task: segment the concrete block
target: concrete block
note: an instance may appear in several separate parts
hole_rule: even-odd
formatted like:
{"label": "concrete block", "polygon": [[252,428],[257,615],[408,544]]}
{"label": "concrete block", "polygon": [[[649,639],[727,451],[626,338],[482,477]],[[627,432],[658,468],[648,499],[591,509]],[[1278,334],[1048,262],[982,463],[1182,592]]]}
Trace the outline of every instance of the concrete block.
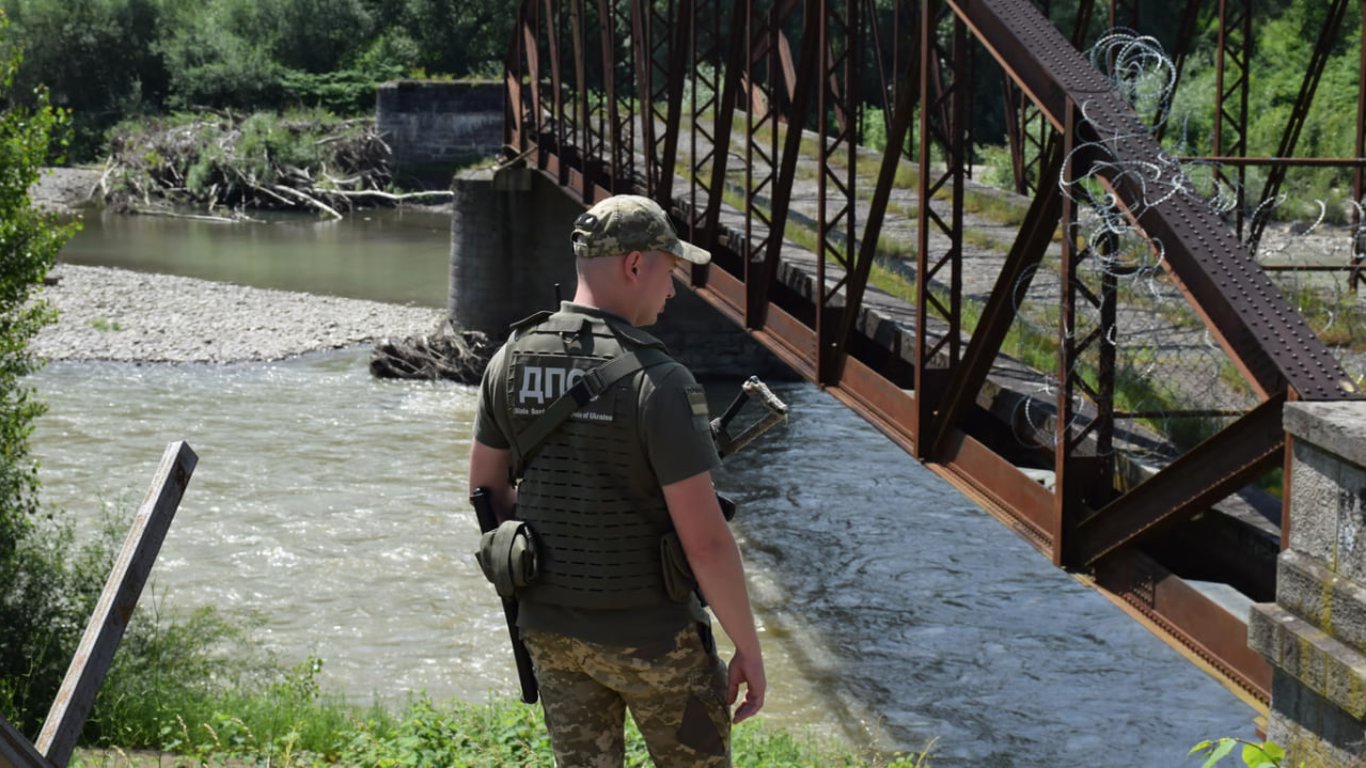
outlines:
{"label": "concrete block", "polygon": [[1353,759],[1361,757],[1366,739],[1366,724],[1342,711],[1339,707],[1313,691],[1304,687],[1291,675],[1280,669],[1273,669],[1272,704],[1268,717],[1267,738],[1286,748],[1286,758],[1282,764],[1289,766],[1312,766],[1316,767],[1358,765]]}
{"label": "concrete block", "polygon": [[1330,570],[1366,585],[1366,470],[1306,441],[1297,440],[1294,444],[1291,480],[1290,543],[1291,548],[1324,562]]}
{"label": "concrete block", "polygon": [[1328,402],[1294,402],[1286,404],[1283,411],[1283,420],[1286,431],[1299,440],[1313,444],[1359,467],[1366,467],[1366,401],[1332,401]]}
{"label": "concrete block", "polygon": [[1366,586],[1335,573],[1323,563],[1293,550],[1287,550],[1279,556],[1277,567],[1276,592],[1277,604],[1359,652],[1366,653]]}
{"label": "concrete block", "polygon": [[1267,657],[1272,665],[1294,677],[1302,686],[1315,692],[1358,721],[1366,716],[1366,656],[1338,641],[1320,629],[1276,604],[1258,604],[1253,607],[1249,623],[1249,647]]}

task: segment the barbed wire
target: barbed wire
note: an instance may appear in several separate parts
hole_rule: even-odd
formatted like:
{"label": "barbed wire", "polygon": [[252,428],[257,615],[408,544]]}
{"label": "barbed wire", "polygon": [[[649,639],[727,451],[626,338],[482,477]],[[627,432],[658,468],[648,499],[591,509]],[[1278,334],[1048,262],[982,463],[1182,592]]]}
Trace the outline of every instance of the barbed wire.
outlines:
{"label": "barbed wire", "polygon": [[[1103,113],[1095,99],[1080,103],[1078,109],[1095,138],[1074,145],[1055,182],[1079,213],[1064,233],[1080,254],[1076,275],[1083,284],[1070,327],[1059,316],[1064,283],[1059,266],[1042,265],[1021,277],[1014,293],[1017,320],[1028,331],[1063,343],[1095,339],[1065,373],[1058,370],[1056,348],[1033,386],[1036,396],[1025,398],[1016,409],[1016,439],[1029,447],[1048,447],[1056,438],[1057,399],[1062,375],[1084,378],[1095,387],[1101,347],[1110,347],[1114,355],[1115,408],[1165,436],[1165,443],[1148,441],[1144,450],[1175,455],[1188,443],[1256,404],[1257,398],[1180,287],[1163,268],[1168,248],[1133,223],[1152,207],[1168,204],[1203,206],[1227,222],[1248,194],[1218,163],[1183,160],[1167,151],[1143,160],[1124,159],[1117,149],[1130,139],[1147,137],[1170,118],[1176,82],[1175,65],[1155,38],[1117,29],[1099,40],[1088,52],[1089,59],[1142,119]],[[1366,371],[1366,355],[1350,350],[1366,337],[1356,298],[1339,279],[1323,279],[1323,274],[1286,270],[1268,273],[1290,302],[1322,337],[1347,342],[1336,349],[1343,367],[1359,379]],[[1335,212],[1321,199],[1308,211],[1311,221],[1288,236],[1269,238],[1255,259],[1262,265],[1294,266],[1305,261],[1304,253],[1316,248],[1314,264],[1366,261],[1366,211],[1354,200],[1357,225],[1344,234],[1332,233],[1327,245],[1320,234]],[[1106,283],[1115,287],[1116,322],[1104,329],[1094,287]],[[1098,412],[1073,393],[1071,431],[1083,430]],[[1267,216],[1287,201],[1284,195],[1257,204],[1246,216]],[[1188,123],[1183,120],[1181,144],[1188,146]],[[1123,202],[1113,190],[1125,189]]]}

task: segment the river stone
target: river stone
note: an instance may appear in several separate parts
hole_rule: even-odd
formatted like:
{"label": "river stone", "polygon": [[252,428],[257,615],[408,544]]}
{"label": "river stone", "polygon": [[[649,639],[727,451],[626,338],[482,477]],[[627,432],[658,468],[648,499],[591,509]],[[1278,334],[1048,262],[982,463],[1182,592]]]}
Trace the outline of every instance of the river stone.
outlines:
{"label": "river stone", "polygon": [[204,362],[221,363],[286,359],[309,352],[360,345],[387,336],[404,337],[430,332],[444,320],[443,310],[265,289],[183,277],[63,264],[53,270],[59,281],[36,292],[58,311],[58,321],[42,330],[32,344],[34,353],[51,360],[105,360],[151,362]]}

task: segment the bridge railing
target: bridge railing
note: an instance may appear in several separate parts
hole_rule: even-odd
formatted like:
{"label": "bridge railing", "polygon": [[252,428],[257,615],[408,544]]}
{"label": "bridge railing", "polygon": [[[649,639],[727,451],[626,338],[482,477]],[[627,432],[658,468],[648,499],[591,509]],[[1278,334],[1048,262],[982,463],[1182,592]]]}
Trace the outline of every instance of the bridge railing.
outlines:
{"label": "bridge railing", "polygon": [[[523,2],[508,62],[507,146],[584,202],[628,190],[660,200],[690,239],[715,253],[713,264],[687,275],[692,288],[807,377],[820,384],[1030,539],[1059,565],[1079,571],[1263,701],[1269,693],[1269,668],[1245,647],[1241,624],[1176,573],[1232,584],[1255,599],[1269,599],[1280,509],[1233,504],[1228,524],[1213,533],[1201,514],[1284,465],[1281,402],[1360,397],[1353,380],[1258,265],[1238,235],[1208,193],[1223,188],[1162,149],[1151,125],[1120,92],[1133,93],[1132,40],[1079,53],[1093,5],[1084,1],[1070,40],[1027,0],[936,0],[895,4],[891,13],[866,0],[632,0]],[[971,182],[973,87],[989,55],[1002,70],[1016,148],[1034,142],[1029,173],[1022,148],[1012,165],[1032,196],[1008,198]],[[1200,544],[1213,540],[1242,542],[1254,556],[1209,555]],[[1112,29],[1139,13],[1133,1],[1110,4]],[[883,137],[876,152],[864,146],[875,133]]]}

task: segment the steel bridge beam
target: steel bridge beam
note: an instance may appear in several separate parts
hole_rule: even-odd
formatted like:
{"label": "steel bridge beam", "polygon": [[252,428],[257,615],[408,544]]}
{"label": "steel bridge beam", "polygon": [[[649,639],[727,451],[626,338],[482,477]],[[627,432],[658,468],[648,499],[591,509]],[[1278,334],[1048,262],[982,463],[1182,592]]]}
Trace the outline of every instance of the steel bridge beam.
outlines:
{"label": "steel bridge beam", "polygon": [[1093,567],[1103,558],[1121,548],[1146,540],[1203,511],[1276,466],[1284,456],[1285,438],[1280,418],[1285,396],[1279,395],[1267,400],[1208,440],[1186,453],[1152,477],[1082,521],[1076,531],[1075,543],[1069,549],[1068,560],[1078,565]]}
{"label": "steel bridge beam", "polygon": [[[959,365],[955,367],[947,384],[943,406],[934,416],[934,429],[926,433],[929,454],[938,457],[952,430],[958,427],[973,405],[999,353],[1020,303],[1027,292],[1034,273],[1049,246],[1061,215],[1061,197],[1057,184],[1046,184],[1033,199],[1010,251],[1006,258]],[[1061,145],[1055,142],[1049,150],[1045,166],[1045,178],[1056,177],[1061,160]]]}
{"label": "steel bridge beam", "polygon": [[[1247,140],[1251,61],[1253,48],[1251,0],[1219,0],[1218,15],[1219,32],[1216,51],[1216,79],[1212,152],[1216,156],[1246,157],[1248,148]],[[1234,228],[1240,241],[1244,235],[1246,196],[1246,170],[1242,164],[1235,164],[1233,179],[1228,181],[1233,188],[1234,200]],[[1225,123],[1234,134],[1225,142]],[[1227,178],[1221,170],[1218,177]]]}
{"label": "steel bridge beam", "polygon": [[[784,58],[783,11],[795,9],[795,0],[734,4],[724,25],[725,2],[712,0],[531,0],[523,5],[507,73],[509,150],[536,154],[536,165],[583,201],[642,187],[687,227],[690,238],[718,254],[710,268],[692,271],[693,289],[774,352],[997,514],[1064,566],[1093,569],[1097,585],[1219,666],[1265,696],[1267,669],[1239,656],[1237,620],[1207,622],[1210,604],[1143,551],[1149,539],[1193,514],[1273,459],[1277,445],[1255,436],[1273,428],[1271,413],[1282,398],[1327,399],[1350,397],[1344,373],[1217,218],[1182,199],[1149,201],[1130,169],[1162,160],[1156,143],[1099,73],[1025,0],[926,0],[906,68],[893,67],[895,101],[889,118],[889,143],[861,232],[853,216],[857,203],[858,58],[880,47],[864,44],[872,19],[867,0],[814,0],[806,3],[797,65]],[[1198,471],[1166,471],[1112,502],[1113,346],[1115,291],[1113,276],[1089,278],[1077,266],[1105,258],[1113,243],[1102,239],[1082,246],[1065,226],[1056,430],[1054,492],[1033,483],[999,450],[973,410],[1031,272],[1038,267],[1069,196],[1054,183],[1066,157],[1069,178],[1081,177],[1091,163],[1145,234],[1165,247],[1165,268],[1266,403],[1188,459]],[[963,189],[968,152],[969,29],[997,60],[1037,120],[1049,167],[974,334],[960,350]],[[884,346],[859,334],[862,304],[915,102],[921,103],[916,323]],[[780,274],[803,135],[808,120],[816,124],[820,156],[816,277]],[[737,105],[745,92],[745,232],[720,232],[720,208]],[[722,61],[725,71],[703,77],[720,100],[691,99],[692,153],[681,168],[691,192],[674,192],[675,161],[684,124],[682,95],[691,63]],[[1089,305],[1101,319],[1100,328],[1074,334],[1076,308]],[[630,16],[629,54],[610,39]],[[633,138],[638,131],[644,173],[635,173]],[[567,48],[574,52],[573,82],[562,76]],[[946,165],[930,164],[929,147],[942,145]],[[1074,403],[1089,399],[1100,406],[1072,415]],[[947,237],[948,246],[929,247],[933,229]],[[837,170],[824,161],[837,155],[847,162]],[[878,83],[888,81],[879,55]],[[618,66],[633,54],[635,67]]]}
{"label": "steel bridge beam", "polygon": [[[1294,154],[1299,137],[1306,122],[1318,85],[1331,53],[1332,44],[1342,29],[1348,0],[1332,0],[1322,28],[1276,154],[1277,157],[1290,157]],[[1270,218],[1271,208],[1267,203],[1277,197],[1286,175],[1286,167],[1274,165],[1267,178],[1259,205],[1252,219],[1247,242],[1249,251],[1255,254],[1266,226]]]}
{"label": "steel bridge beam", "polygon": [[[762,328],[766,321],[772,285],[778,274],[796,167],[801,153],[802,126],[805,125],[810,94],[810,88],[795,88],[788,115],[788,129],[785,136],[780,169],[773,190],[769,239],[761,268],[755,271],[754,280],[747,279],[748,296],[746,322],[749,328]],[[796,83],[810,83],[820,57],[820,38],[814,32],[822,22],[822,3],[808,2],[805,7],[802,45],[796,75]]]}
{"label": "steel bridge beam", "polygon": [[[1116,174],[1113,189],[1147,235],[1167,248],[1164,264],[1234,362],[1264,398],[1290,387],[1304,399],[1339,399],[1354,396],[1343,385],[1350,379],[1323,345],[1314,343],[1316,336],[1213,213],[1184,199],[1148,201],[1142,184]],[[1118,163],[1151,163],[1160,168],[1162,153],[1156,142],[1099,73],[1044,19],[1023,0],[948,0],[960,17],[970,21],[979,39],[1041,108],[1057,129],[1063,130],[1068,97],[1105,122],[1080,126],[1087,140],[1105,148]]]}
{"label": "steel bridge beam", "polygon": [[[918,437],[914,455],[923,460],[929,458],[927,441],[919,438],[929,434],[943,394],[948,371],[957,366],[961,352],[962,266],[964,166],[966,151],[966,106],[968,46],[967,26],[939,0],[923,0],[920,30],[920,119],[919,126],[917,251],[916,255],[915,406],[911,432]],[[943,146],[945,162],[942,172],[931,161],[932,139]],[[948,240],[947,248],[937,253],[932,250],[930,234],[933,229]],[[951,38],[946,51],[939,36],[941,19],[950,19]],[[933,201],[941,196],[949,198],[940,206],[949,208],[947,218],[934,209]],[[948,59],[947,74],[937,63]],[[945,326],[931,331],[931,323]],[[946,287],[936,291],[933,282]]]}

